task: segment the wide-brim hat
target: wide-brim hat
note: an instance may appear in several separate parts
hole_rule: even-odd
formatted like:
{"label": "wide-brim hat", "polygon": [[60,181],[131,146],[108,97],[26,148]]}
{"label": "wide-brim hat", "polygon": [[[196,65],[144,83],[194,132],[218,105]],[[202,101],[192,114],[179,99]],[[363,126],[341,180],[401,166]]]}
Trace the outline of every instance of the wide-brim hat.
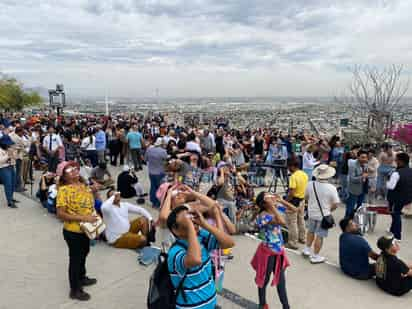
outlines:
{"label": "wide-brim hat", "polygon": [[164,141],[163,143],[163,138],[162,137],[158,137],[155,142],[154,145],[155,146],[159,146],[163,145]]}
{"label": "wide-brim hat", "polygon": [[336,172],[335,168],[332,167],[325,164],[322,164],[317,167],[314,170],[312,174],[315,178],[320,180],[325,179],[329,179],[333,177],[336,173]]}

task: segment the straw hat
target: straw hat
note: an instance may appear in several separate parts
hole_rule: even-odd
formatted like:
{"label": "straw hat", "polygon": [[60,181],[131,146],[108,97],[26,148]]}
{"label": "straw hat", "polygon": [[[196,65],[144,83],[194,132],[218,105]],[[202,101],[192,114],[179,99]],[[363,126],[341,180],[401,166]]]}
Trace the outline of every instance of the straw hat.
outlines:
{"label": "straw hat", "polygon": [[312,174],[316,179],[320,180],[332,178],[336,173],[336,171],[334,168],[329,166],[325,164],[322,164],[317,167],[314,170]]}
{"label": "straw hat", "polygon": [[158,137],[155,142],[154,145],[154,146],[158,147],[163,145],[164,141],[163,143],[163,139],[162,137]]}

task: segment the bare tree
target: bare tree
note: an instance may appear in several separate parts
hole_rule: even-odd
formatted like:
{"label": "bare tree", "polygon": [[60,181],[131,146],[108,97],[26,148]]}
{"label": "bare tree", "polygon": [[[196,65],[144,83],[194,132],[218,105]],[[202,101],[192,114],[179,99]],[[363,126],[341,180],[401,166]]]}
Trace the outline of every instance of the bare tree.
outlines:
{"label": "bare tree", "polygon": [[385,132],[391,124],[393,110],[405,95],[409,88],[410,80],[406,81],[402,79],[402,74],[404,70],[404,65],[392,65],[382,69],[375,67],[356,65],[352,70],[352,81],[349,90],[354,101],[364,110],[368,113],[368,123],[367,136],[379,143],[383,141],[385,137]]}

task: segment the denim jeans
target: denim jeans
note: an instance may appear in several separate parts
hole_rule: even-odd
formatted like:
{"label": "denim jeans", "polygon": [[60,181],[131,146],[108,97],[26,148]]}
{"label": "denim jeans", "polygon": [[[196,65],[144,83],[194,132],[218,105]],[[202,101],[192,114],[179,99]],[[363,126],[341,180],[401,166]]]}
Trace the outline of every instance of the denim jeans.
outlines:
{"label": "denim jeans", "polygon": [[106,162],[105,155],[106,150],[104,149],[100,150],[96,150],[97,154],[98,161],[99,163],[102,162]]}
{"label": "denim jeans", "polygon": [[389,177],[390,173],[394,170],[394,167],[389,165],[380,165],[378,168],[377,172],[378,172],[376,188],[377,189],[377,193],[378,195],[380,194],[386,197],[387,190],[386,187],[386,182]]}
{"label": "denim jeans", "polygon": [[0,179],[2,184],[3,184],[6,197],[9,206],[13,203],[13,196],[15,189],[15,170],[13,166],[8,166],[6,167],[0,168]]}
{"label": "denim jeans", "polygon": [[312,177],[313,169],[310,169],[306,168],[302,170],[307,174],[309,182],[310,181],[312,180]]}
{"label": "denim jeans", "polygon": [[137,149],[130,149],[130,154],[133,164],[135,170],[140,169],[142,164],[141,161],[141,149],[139,148],[135,148]]}
{"label": "denim jeans", "polygon": [[356,209],[361,206],[364,201],[365,195],[363,192],[361,195],[354,195],[350,193],[349,192],[349,196],[347,200],[346,201],[346,207],[345,218],[347,218],[351,216],[355,210],[355,205],[357,206]]}
{"label": "denim jeans", "polygon": [[149,174],[150,182],[150,200],[152,204],[153,207],[158,208],[160,207],[160,201],[157,199],[156,194],[157,191],[161,184],[163,179],[165,176],[165,174],[155,175]]}
{"label": "denim jeans", "polygon": [[22,182],[22,160],[20,159],[16,159],[15,172],[16,176],[15,191],[20,191],[23,189]]}
{"label": "denim jeans", "polygon": [[341,200],[345,202],[348,197],[349,193],[348,192],[348,175],[342,174],[340,174],[339,177],[341,187],[340,196]]}

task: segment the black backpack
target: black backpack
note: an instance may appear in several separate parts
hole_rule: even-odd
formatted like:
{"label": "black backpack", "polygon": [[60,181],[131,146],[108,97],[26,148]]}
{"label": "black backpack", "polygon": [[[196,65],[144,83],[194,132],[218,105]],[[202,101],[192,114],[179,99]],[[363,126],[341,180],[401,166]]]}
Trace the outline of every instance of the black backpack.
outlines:
{"label": "black backpack", "polygon": [[[159,257],[158,263],[150,279],[147,300],[147,309],[172,309],[176,308],[176,300],[178,295],[182,292],[183,299],[184,299],[186,303],[186,296],[183,291],[183,284],[186,278],[186,275],[182,278],[176,290],[173,285],[171,280],[167,262],[168,254],[162,252]],[[181,243],[175,242],[172,247],[176,245],[183,247],[187,250],[187,247]]]}

